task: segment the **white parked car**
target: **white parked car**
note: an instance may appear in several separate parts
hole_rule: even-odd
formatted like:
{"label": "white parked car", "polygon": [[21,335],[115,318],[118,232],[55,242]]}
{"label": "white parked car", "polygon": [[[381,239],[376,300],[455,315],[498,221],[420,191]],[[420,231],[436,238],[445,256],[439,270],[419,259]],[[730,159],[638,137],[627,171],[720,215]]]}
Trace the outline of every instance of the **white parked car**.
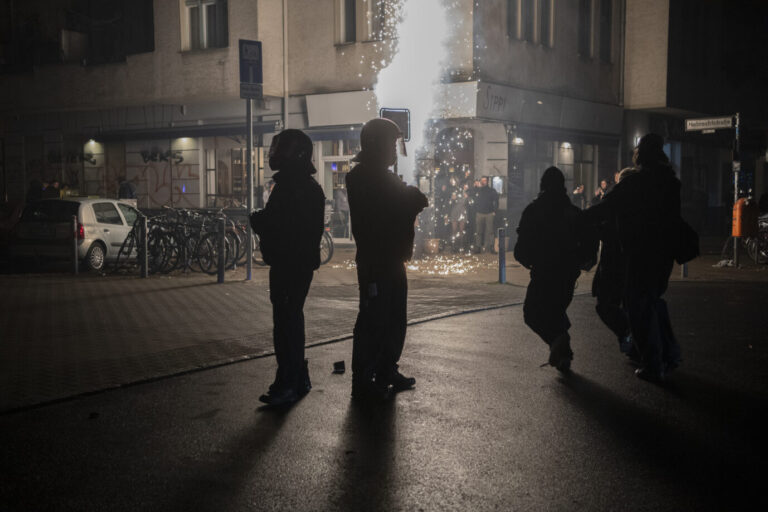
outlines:
{"label": "white parked car", "polygon": [[46,199],[34,202],[25,207],[21,217],[12,234],[9,253],[12,259],[17,261],[34,258],[69,259],[73,258],[75,232],[73,216],[77,215],[77,234],[78,256],[88,269],[101,270],[107,261],[114,260],[139,214],[138,210],[129,203],[118,200],[98,198],[81,198],[73,197],[62,199]]}

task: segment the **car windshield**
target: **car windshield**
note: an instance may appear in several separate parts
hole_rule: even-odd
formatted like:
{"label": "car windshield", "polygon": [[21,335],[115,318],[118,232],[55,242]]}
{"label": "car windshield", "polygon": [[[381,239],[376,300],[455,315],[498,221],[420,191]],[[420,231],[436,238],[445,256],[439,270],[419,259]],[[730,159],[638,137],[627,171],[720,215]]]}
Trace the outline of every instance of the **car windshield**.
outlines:
{"label": "car windshield", "polygon": [[26,206],[22,215],[22,222],[70,222],[73,216],[78,214],[79,203],[70,201],[52,200],[46,200],[33,203]]}

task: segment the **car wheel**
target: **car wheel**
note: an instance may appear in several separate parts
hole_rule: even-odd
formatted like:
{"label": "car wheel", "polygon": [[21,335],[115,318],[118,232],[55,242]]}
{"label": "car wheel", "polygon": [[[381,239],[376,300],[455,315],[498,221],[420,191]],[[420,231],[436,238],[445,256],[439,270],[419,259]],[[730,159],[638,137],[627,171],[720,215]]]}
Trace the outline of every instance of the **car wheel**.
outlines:
{"label": "car wheel", "polygon": [[85,266],[90,270],[99,271],[104,268],[105,258],[105,254],[104,247],[100,243],[96,242],[91,245],[85,257]]}

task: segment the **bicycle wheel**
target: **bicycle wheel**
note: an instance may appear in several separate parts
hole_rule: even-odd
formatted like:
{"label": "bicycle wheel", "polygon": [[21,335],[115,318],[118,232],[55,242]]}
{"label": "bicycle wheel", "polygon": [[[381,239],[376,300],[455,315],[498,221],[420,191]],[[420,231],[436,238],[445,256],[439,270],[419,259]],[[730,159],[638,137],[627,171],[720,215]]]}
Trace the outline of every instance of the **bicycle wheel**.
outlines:
{"label": "bicycle wheel", "polygon": [[117,272],[120,268],[121,264],[125,265],[126,262],[130,263],[131,259],[138,257],[135,251],[137,247],[137,241],[135,225],[131,230],[121,246],[117,254],[113,269],[113,272]]}
{"label": "bicycle wheel", "polygon": [[229,269],[233,269],[238,262],[238,256],[240,252],[240,247],[242,244],[238,235],[234,231],[228,230],[225,234],[226,259],[225,264],[225,268]]}
{"label": "bicycle wheel", "polygon": [[761,246],[761,241],[759,235],[756,237],[749,237],[744,240],[744,245],[746,248],[749,258],[755,261],[759,264],[763,264],[768,262],[768,248],[764,246]]}
{"label": "bicycle wheel", "polygon": [[152,274],[162,272],[165,266],[168,250],[171,244],[168,233],[161,227],[156,227],[150,231],[147,242],[148,272]]}
{"label": "bicycle wheel", "polygon": [[[196,251],[198,263],[202,271],[210,275],[215,275],[218,271],[219,249],[219,242],[218,233],[211,232],[204,235],[201,239],[197,247]],[[224,251],[225,265],[227,269],[227,262],[234,258],[235,253],[230,244],[229,240],[225,237]]]}
{"label": "bicycle wheel", "polygon": [[321,239],[320,248],[320,261],[321,265],[328,263],[331,259],[333,255],[334,249],[333,241],[328,231],[324,231]]}

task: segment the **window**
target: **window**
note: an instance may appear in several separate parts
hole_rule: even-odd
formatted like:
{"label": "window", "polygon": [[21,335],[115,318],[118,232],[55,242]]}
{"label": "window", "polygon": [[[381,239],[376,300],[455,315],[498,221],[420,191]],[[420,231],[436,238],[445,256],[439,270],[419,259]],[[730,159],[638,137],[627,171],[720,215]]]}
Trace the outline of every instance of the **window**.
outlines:
{"label": "window", "polygon": [[600,29],[600,46],[599,48],[600,60],[605,63],[609,63],[613,60],[611,59],[612,41],[612,0],[600,0],[600,15],[599,19]]}
{"label": "window", "polygon": [[521,11],[522,31],[521,38],[530,42],[535,42],[535,6],[536,0],[521,0]]}
{"label": "window", "polygon": [[197,50],[209,48],[222,48],[228,46],[228,15],[227,0],[184,0],[184,5],[182,9],[182,22],[184,29],[182,33],[182,50]]}
{"label": "window", "polygon": [[552,39],[552,0],[539,0],[539,9],[538,13],[539,25],[539,40],[540,44],[549,47],[553,46]]}
{"label": "window", "polygon": [[510,38],[519,39],[519,22],[520,18],[519,7],[519,0],[507,0],[507,33]]}
{"label": "window", "polygon": [[579,0],[579,6],[578,49],[579,55],[586,58],[592,58],[592,0]]}
{"label": "window", "polygon": [[115,206],[111,203],[93,203],[93,209],[97,223],[123,225],[123,221],[121,219]]}
{"label": "window", "polygon": [[366,0],[366,10],[367,28],[368,32],[367,37],[368,40],[382,40],[388,37],[387,30],[387,11],[390,6],[389,2],[378,0]]}
{"label": "window", "polygon": [[339,42],[344,43],[355,42],[357,38],[356,35],[356,0],[340,0],[340,33]]}
{"label": "window", "polygon": [[118,203],[118,207],[119,207],[126,221],[127,225],[133,226],[138,216],[138,212],[133,208],[127,205]]}

